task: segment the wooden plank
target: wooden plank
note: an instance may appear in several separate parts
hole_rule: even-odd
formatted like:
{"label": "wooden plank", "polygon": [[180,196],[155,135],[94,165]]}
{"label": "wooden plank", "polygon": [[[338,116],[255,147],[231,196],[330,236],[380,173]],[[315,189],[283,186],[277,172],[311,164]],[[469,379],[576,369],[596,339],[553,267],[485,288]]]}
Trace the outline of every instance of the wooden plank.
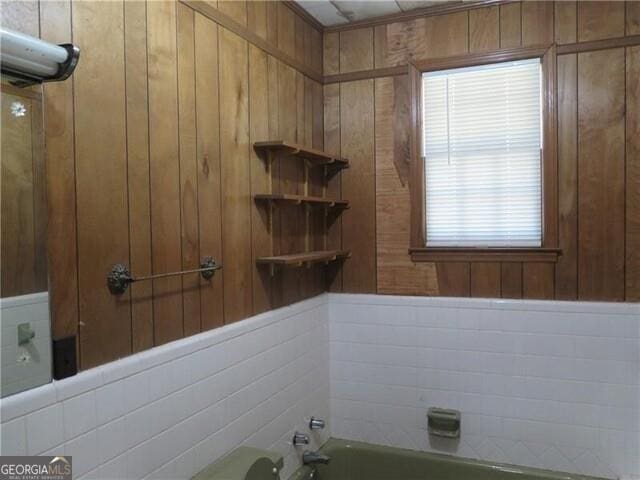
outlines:
{"label": "wooden plank", "polygon": [[[253,202],[251,210],[252,270],[253,314],[260,313],[271,309],[271,277],[265,269],[259,268],[255,262],[258,257],[273,255],[272,234],[269,230],[269,221],[268,210]],[[256,47],[249,45],[249,144],[268,137],[269,133],[268,61],[266,53]],[[250,148],[250,168],[251,192],[252,196],[271,190],[270,176],[265,164],[258,156],[253,148]]]}
{"label": "wooden plank", "polygon": [[266,40],[268,39],[268,20],[267,5],[269,2],[262,0],[255,0],[246,2],[247,10],[247,21],[248,29],[252,31],[260,37]]}
{"label": "wooden plank", "polygon": [[499,6],[493,6],[485,8],[469,10],[469,51],[474,52],[492,50],[498,49],[500,45],[500,17]]}
{"label": "wooden plank", "polygon": [[409,179],[410,151],[410,99],[408,77],[402,77],[375,79],[375,151],[376,193],[377,291],[381,294],[437,295],[438,289],[435,265],[431,263],[413,263],[406,251],[410,241],[410,212],[408,208],[398,208],[398,205],[410,205]]}
{"label": "wooden plank", "polygon": [[542,107],[543,111],[542,140],[542,162],[543,226],[543,234],[542,245],[546,248],[557,248],[558,244],[558,173],[557,150],[557,110],[556,106],[557,94],[556,90],[557,78],[557,60],[555,44],[547,50],[542,58]]}
{"label": "wooden plank", "polygon": [[501,294],[502,298],[511,298],[515,299],[522,298],[523,291],[522,290],[522,263],[512,262],[506,262],[501,264]]}
{"label": "wooden plank", "polygon": [[577,16],[577,27],[578,33],[577,37],[579,42],[599,40],[620,37],[625,35],[625,2],[613,1],[587,1],[578,1]]}
{"label": "wooden plank", "polygon": [[640,35],[640,2],[634,1],[626,1],[626,24],[625,31],[626,35]]}
{"label": "wooden plank", "polygon": [[312,53],[311,66],[315,71],[323,73],[323,33],[313,28],[311,28],[311,51]]}
{"label": "wooden plank", "polygon": [[47,179],[46,172],[44,135],[43,124],[43,106],[42,97],[40,94],[36,101],[31,102],[32,108],[31,127],[33,158],[32,162],[33,174],[34,229],[35,243],[34,247],[35,253],[35,261],[34,270],[36,291],[44,291],[49,289],[48,275],[47,242],[47,192],[46,185]]}
{"label": "wooden plank", "polygon": [[640,132],[640,47],[626,48],[626,73],[627,77],[626,88],[626,224],[625,297],[626,301],[640,301],[640,136],[637,132]]}
{"label": "wooden plank", "polygon": [[305,23],[299,15],[294,15],[294,41],[295,57],[297,61],[304,64],[307,61],[305,49]]}
{"label": "wooden plank", "polygon": [[327,75],[340,73],[340,37],[339,33],[326,33],[323,37],[323,58],[324,74]]}
{"label": "wooden plank", "polygon": [[605,51],[582,53],[578,56],[578,223],[579,227],[578,246],[578,291],[580,300],[624,300],[625,186],[624,118],[625,106],[625,61],[624,48]]}
{"label": "wooden plank", "polygon": [[574,54],[558,57],[558,179],[559,197],[558,206],[559,246],[562,250],[556,269],[556,298],[564,300],[576,299],[577,295],[578,209],[577,120],[577,56]]}
{"label": "wooden plank", "polygon": [[528,299],[539,299],[552,300],[554,297],[554,263],[524,263],[522,275],[523,281],[523,298]]}
{"label": "wooden plank", "polygon": [[[76,163],[77,205],[79,304],[80,320],[80,368],[85,369],[131,353],[131,323],[129,293],[117,296],[111,294],[105,284],[105,275],[115,263],[128,263],[129,255],[128,211],[127,203],[126,114],[124,59],[124,23],[122,2],[99,3],[77,2],[72,5],[74,41],[83,46],[84,62],[74,73],[75,153],[81,161]],[[109,77],[93,73],[105,69],[110,72]],[[103,48],[105,44],[114,45],[108,51]]]}
{"label": "wooden plank", "polygon": [[[384,68],[405,65],[413,56],[409,51],[409,36],[413,39],[420,39],[424,40],[425,32],[425,19],[417,19],[413,21],[399,22],[384,25],[376,26],[374,32],[374,62],[376,68]],[[415,48],[417,42],[414,40],[411,45]]]}
{"label": "wooden plank", "polygon": [[[197,172],[195,97],[194,11],[183,4],[177,4],[177,67],[178,75],[179,161],[180,185],[182,269],[198,269],[201,263],[199,250]],[[183,303],[183,323],[184,335],[188,336],[201,331],[200,296],[199,284],[201,278],[199,274],[182,275]]]}
{"label": "wooden plank", "polygon": [[[279,128],[281,137],[286,141],[297,142],[297,122],[298,112],[296,71],[280,62],[278,73]],[[279,254],[287,254],[300,252],[304,224],[300,210],[296,207],[279,209],[280,224],[279,239]],[[281,158],[278,193],[300,193],[300,180],[302,176],[302,163]],[[300,300],[300,270],[283,271],[279,278],[283,304],[289,304]]]}
{"label": "wooden plank", "polygon": [[[77,334],[79,317],[78,307],[77,239],[74,133],[73,103],[73,85],[74,81],[73,77],[65,82],[50,83],[43,85],[44,127],[46,147],[45,154],[47,169],[47,219],[49,274],[49,305],[52,328],[52,338],[57,339]],[[71,14],[69,1],[44,2],[40,7],[41,34],[43,39],[58,43],[67,42],[71,35]]]}
{"label": "wooden plank", "polygon": [[[151,227],[149,167],[148,95],[147,88],[147,49],[146,26],[146,5],[142,2],[125,2],[124,7],[125,35],[127,150],[130,253],[130,271],[147,273],[152,271],[151,245]],[[132,351],[137,352],[153,347],[153,315],[152,282],[139,282],[130,286],[131,306]]]}
{"label": "wooden plank", "polygon": [[247,3],[253,3],[242,0],[218,0],[217,4],[217,8],[223,13],[227,15],[235,21],[242,25],[246,27],[247,25]]}
{"label": "wooden plank", "polygon": [[[176,4],[168,2],[152,2],[147,5],[147,22],[149,118],[152,249],[153,274],[182,270],[181,242],[179,163],[178,128],[177,87]],[[182,282],[180,276],[153,280],[154,308],[154,330],[155,346],[183,337]]]}
{"label": "wooden plank", "polygon": [[291,57],[295,57],[295,14],[281,2],[277,2],[278,37],[278,48]]}
{"label": "wooden plank", "polygon": [[340,33],[339,46],[339,59],[340,73],[346,73],[361,70],[365,70],[373,68],[374,64],[373,53],[373,28],[366,28],[364,29],[351,30]]}
{"label": "wooden plank", "polygon": [[[220,174],[220,150],[218,72],[218,49],[210,46],[218,44],[218,29],[217,24],[196,13],[194,26],[195,46],[196,112],[197,144],[196,148],[198,165],[197,180],[200,256],[212,256],[219,262],[224,263],[222,248],[222,223]],[[210,280],[201,279],[200,287],[201,305],[201,330],[214,328],[223,324],[223,275],[219,272]]]}
{"label": "wooden plank", "polygon": [[344,291],[358,293],[376,293],[375,194],[374,134],[374,80],[364,80],[340,85],[340,97],[341,153],[350,159],[351,168],[343,173],[342,184],[343,197],[351,202],[351,207],[344,215],[342,236],[344,248],[352,251],[353,258],[344,265],[343,274]]}
{"label": "wooden plank", "polygon": [[[324,85],[323,90],[324,132],[324,149],[328,152],[335,155],[341,155],[340,102],[340,84],[333,85]],[[327,228],[325,243],[327,249],[342,249],[342,216],[332,222]],[[326,189],[326,195],[332,198],[342,198],[342,174],[334,175],[328,182]],[[327,276],[328,288],[332,291],[342,291],[342,269],[330,269]]]}
{"label": "wooden plank", "polygon": [[[421,60],[424,58],[437,58],[463,54],[468,52],[469,35],[468,26],[468,12],[465,11],[436,17],[427,17],[424,22],[426,34],[425,38],[424,47],[421,47],[422,41],[416,42],[417,47],[410,49],[413,53],[412,60]],[[415,50],[419,47],[425,51],[424,56]]]}
{"label": "wooden plank", "polygon": [[500,48],[519,47],[522,43],[522,27],[521,4],[520,2],[513,2],[500,5]]}
{"label": "wooden plank", "polygon": [[472,262],[470,266],[470,293],[472,297],[497,298],[501,297],[501,268],[500,263]]}
{"label": "wooden plank", "polygon": [[550,1],[521,1],[522,19],[522,46],[541,45],[548,45],[554,41],[554,2]]}
{"label": "wooden plank", "polygon": [[219,30],[219,42],[220,68],[219,74],[220,87],[220,112],[231,112],[220,124],[220,143],[222,190],[222,234],[223,256],[225,260],[224,277],[224,310],[225,324],[249,317],[253,311],[251,285],[252,272],[251,255],[251,214],[249,148],[248,60],[247,41],[223,28]]}
{"label": "wooden plank", "polygon": [[438,295],[452,297],[470,297],[470,267],[469,263],[463,262],[459,263],[455,262],[450,262],[446,263],[436,263],[438,287]]}
{"label": "wooden plank", "polygon": [[257,259],[257,264],[268,264],[294,266],[301,266],[306,263],[330,261],[341,258],[346,258],[349,254],[349,250],[327,250],[325,251],[315,251],[268,257],[262,257]]}
{"label": "wooden plank", "polygon": [[278,41],[278,2],[274,2],[267,0],[266,3],[267,27],[267,40],[270,45],[277,47]]}
{"label": "wooden plank", "polygon": [[575,43],[577,40],[577,2],[573,1],[559,1],[555,3],[555,39],[557,44],[562,44]]}

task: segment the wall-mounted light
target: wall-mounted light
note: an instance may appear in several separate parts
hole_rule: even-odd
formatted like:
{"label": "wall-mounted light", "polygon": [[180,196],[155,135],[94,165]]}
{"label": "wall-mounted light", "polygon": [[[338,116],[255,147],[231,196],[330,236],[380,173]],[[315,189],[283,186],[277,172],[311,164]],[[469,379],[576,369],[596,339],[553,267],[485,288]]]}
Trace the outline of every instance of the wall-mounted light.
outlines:
{"label": "wall-mounted light", "polygon": [[65,80],[72,74],[78,62],[80,51],[78,47],[72,44],[66,44],[56,45],[25,34],[2,28],[0,42],[0,59],[2,75],[7,77],[12,84],[21,87],[44,82]]}

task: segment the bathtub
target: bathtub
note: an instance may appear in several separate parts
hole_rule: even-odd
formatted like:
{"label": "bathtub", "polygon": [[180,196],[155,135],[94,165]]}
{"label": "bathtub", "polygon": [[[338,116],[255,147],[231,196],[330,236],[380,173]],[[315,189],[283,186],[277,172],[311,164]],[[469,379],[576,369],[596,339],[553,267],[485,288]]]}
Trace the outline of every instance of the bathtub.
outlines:
{"label": "bathtub", "polygon": [[530,480],[596,480],[596,477],[584,476],[475,460],[456,457],[448,455],[420,452],[337,439],[330,439],[320,450],[331,458],[329,465],[305,466],[296,471],[288,480]]}

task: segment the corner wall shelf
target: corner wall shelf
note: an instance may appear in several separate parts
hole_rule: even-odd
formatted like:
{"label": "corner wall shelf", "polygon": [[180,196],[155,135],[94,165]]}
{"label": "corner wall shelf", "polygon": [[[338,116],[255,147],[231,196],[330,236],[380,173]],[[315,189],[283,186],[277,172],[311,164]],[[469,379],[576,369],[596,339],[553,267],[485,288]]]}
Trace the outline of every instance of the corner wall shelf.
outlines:
{"label": "corner wall shelf", "polygon": [[347,159],[328,154],[322,151],[305,147],[301,145],[281,140],[254,142],[254,148],[259,155],[267,162],[267,167],[270,168],[270,164],[274,161],[277,155],[281,155],[298,158],[309,163],[311,168],[323,166],[327,175],[331,175],[341,170],[349,167],[349,163]]}
{"label": "corner wall shelf", "polygon": [[346,250],[326,250],[322,251],[314,251],[275,256],[261,257],[256,260],[257,264],[269,265],[272,275],[275,275],[275,266],[290,267],[296,267],[309,266],[315,263],[328,263],[338,260],[342,260],[350,257],[350,251]]}
{"label": "corner wall shelf", "polygon": [[309,196],[290,194],[258,194],[254,196],[256,201],[277,204],[277,203],[294,204],[305,204],[313,206],[320,206],[330,208],[348,208],[350,203],[346,200],[341,200],[339,199],[335,200],[322,197]]}

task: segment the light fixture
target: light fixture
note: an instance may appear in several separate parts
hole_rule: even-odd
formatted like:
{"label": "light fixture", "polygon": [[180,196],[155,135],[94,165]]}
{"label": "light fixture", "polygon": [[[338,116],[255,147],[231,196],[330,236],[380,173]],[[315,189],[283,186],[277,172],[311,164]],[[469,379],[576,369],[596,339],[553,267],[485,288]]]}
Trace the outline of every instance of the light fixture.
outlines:
{"label": "light fixture", "polygon": [[0,42],[0,59],[2,75],[7,77],[11,84],[22,87],[49,81],[59,81],[64,80],[72,74],[78,62],[80,51],[78,47],[72,44],[66,44],[56,45],[25,34],[2,28]]}

